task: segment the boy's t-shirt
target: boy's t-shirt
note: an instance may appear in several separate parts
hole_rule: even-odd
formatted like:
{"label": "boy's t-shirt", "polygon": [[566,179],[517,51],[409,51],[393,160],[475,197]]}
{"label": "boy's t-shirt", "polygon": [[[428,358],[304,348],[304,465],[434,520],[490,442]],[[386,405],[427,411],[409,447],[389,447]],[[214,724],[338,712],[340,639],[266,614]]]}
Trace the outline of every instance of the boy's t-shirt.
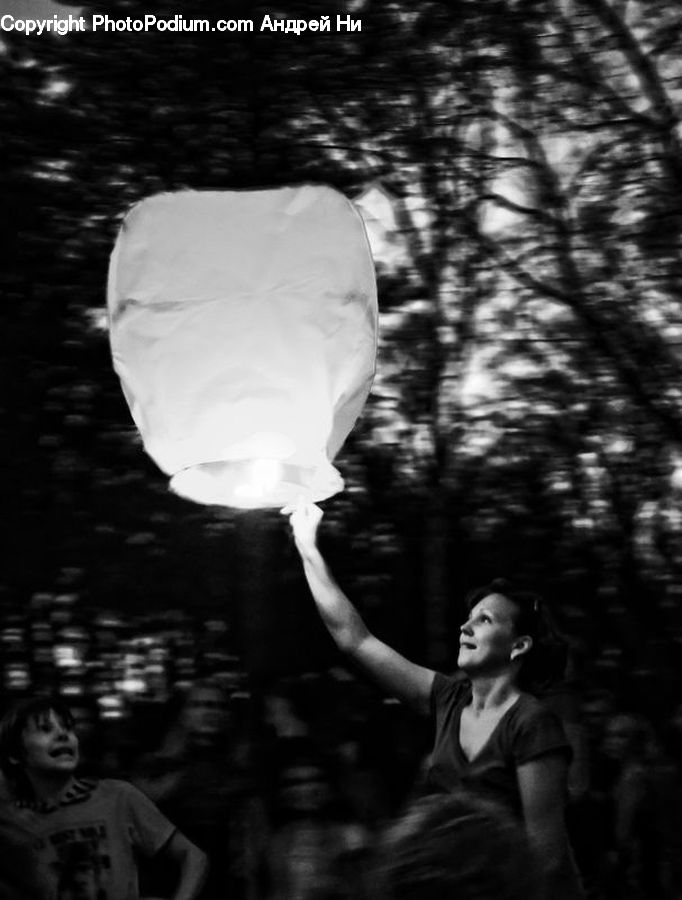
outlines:
{"label": "boy's t-shirt", "polygon": [[175,831],[175,827],[142,792],[129,783],[113,779],[97,781],[77,780],[59,806],[50,808],[27,805],[16,812],[34,834],[36,862],[45,891],[46,900],[139,900],[137,856],[152,857],[165,845]]}

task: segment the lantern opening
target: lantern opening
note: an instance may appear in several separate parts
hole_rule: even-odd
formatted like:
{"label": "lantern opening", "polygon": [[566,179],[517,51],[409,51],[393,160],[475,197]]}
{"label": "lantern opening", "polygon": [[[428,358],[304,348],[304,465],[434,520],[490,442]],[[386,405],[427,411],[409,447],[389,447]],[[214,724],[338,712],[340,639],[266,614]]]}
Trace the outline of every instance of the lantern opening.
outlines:
{"label": "lantern opening", "polygon": [[321,485],[319,470],[286,463],[273,458],[257,458],[248,460],[220,461],[199,464],[182,470],[172,477],[170,487],[176,494],[193,501],[210,505],[221,505],[247,509],[283,506],[294,502],[301,497],[331,496],[338,491],[341,477],[330,464]]}

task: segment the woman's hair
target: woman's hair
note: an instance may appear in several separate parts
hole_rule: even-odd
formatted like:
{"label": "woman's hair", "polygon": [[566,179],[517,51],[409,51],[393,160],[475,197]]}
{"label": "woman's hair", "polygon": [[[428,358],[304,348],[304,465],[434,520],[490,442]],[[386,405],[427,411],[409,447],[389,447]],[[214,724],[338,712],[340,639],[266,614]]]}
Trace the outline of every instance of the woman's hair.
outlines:
{"label": "woman's hair", "polygon": [[463,790],[450,794],[425,797],[414,803],[398,821],[387,829],[380,842],[376,869],[380,900],[442,900],[447,897],[462,900],[522,900],[535,895],[536,873],[524,832],[506,809]]}
{"label": "woman's hair", "polygon": [[24,731],[32,720],[39,722],[49,717],[52,712],[68,729],[75,728],[75,721],[69,708],[60,698],[42,696],[19,702],[8,710],[0,721],[0,767],[12,792],[18,797],[30,797],[32,793],[29,782],[24,773],[23,760],[25,751],[23,740]]}
{"label": "woman's hair", "polygon": [[495,594],[499,594],[512,603],[516,610],[514,621],[515,631],[518,636],[529,636],[532,640],[532,646],[524,656],[519,676],[519,684],[523,689],[531,691],[540,691],[558,681],[564,676],[568,658],[568,649],[565,642],[558,633],[543,598],[538,593],[520,588],[508,579],[498,578],[488,584],[475,589],[466,596],[467,609],[470,610],[485,597]]}

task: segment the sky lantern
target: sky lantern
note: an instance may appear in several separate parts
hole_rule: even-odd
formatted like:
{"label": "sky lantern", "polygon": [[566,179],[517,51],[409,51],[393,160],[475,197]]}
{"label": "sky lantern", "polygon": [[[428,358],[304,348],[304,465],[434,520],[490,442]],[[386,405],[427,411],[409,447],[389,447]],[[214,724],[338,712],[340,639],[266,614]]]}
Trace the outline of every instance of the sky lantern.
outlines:
{"label": "sky lantern", "polygon": [[319,502],[343,489],[343,480],[332,462],[364,406],[375,371],[377,316],[375,271],[362,219],[350,200],[326,186],[306,185],[259,191],[185,191],[155,195],[135,205],[125,216],[109,266],[108,302],[113,363],[147,453],[169,477],[172,491],[195,502],[247,508],[276,507],[303,498]]}

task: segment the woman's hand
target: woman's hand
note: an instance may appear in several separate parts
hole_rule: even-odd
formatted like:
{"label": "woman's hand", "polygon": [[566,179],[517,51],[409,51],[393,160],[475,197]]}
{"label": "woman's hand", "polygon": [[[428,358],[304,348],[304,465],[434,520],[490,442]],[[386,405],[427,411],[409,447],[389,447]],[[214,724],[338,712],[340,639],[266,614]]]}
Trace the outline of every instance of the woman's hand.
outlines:
{"label": "woman's hand", "polygon": [[281,509],[282,514],[288,514],[290,523],[297,548],[302,554],[315,548],[318,528],[324,512],[316,505],[310,502],[300,501],[294,506],[288,506]]}

